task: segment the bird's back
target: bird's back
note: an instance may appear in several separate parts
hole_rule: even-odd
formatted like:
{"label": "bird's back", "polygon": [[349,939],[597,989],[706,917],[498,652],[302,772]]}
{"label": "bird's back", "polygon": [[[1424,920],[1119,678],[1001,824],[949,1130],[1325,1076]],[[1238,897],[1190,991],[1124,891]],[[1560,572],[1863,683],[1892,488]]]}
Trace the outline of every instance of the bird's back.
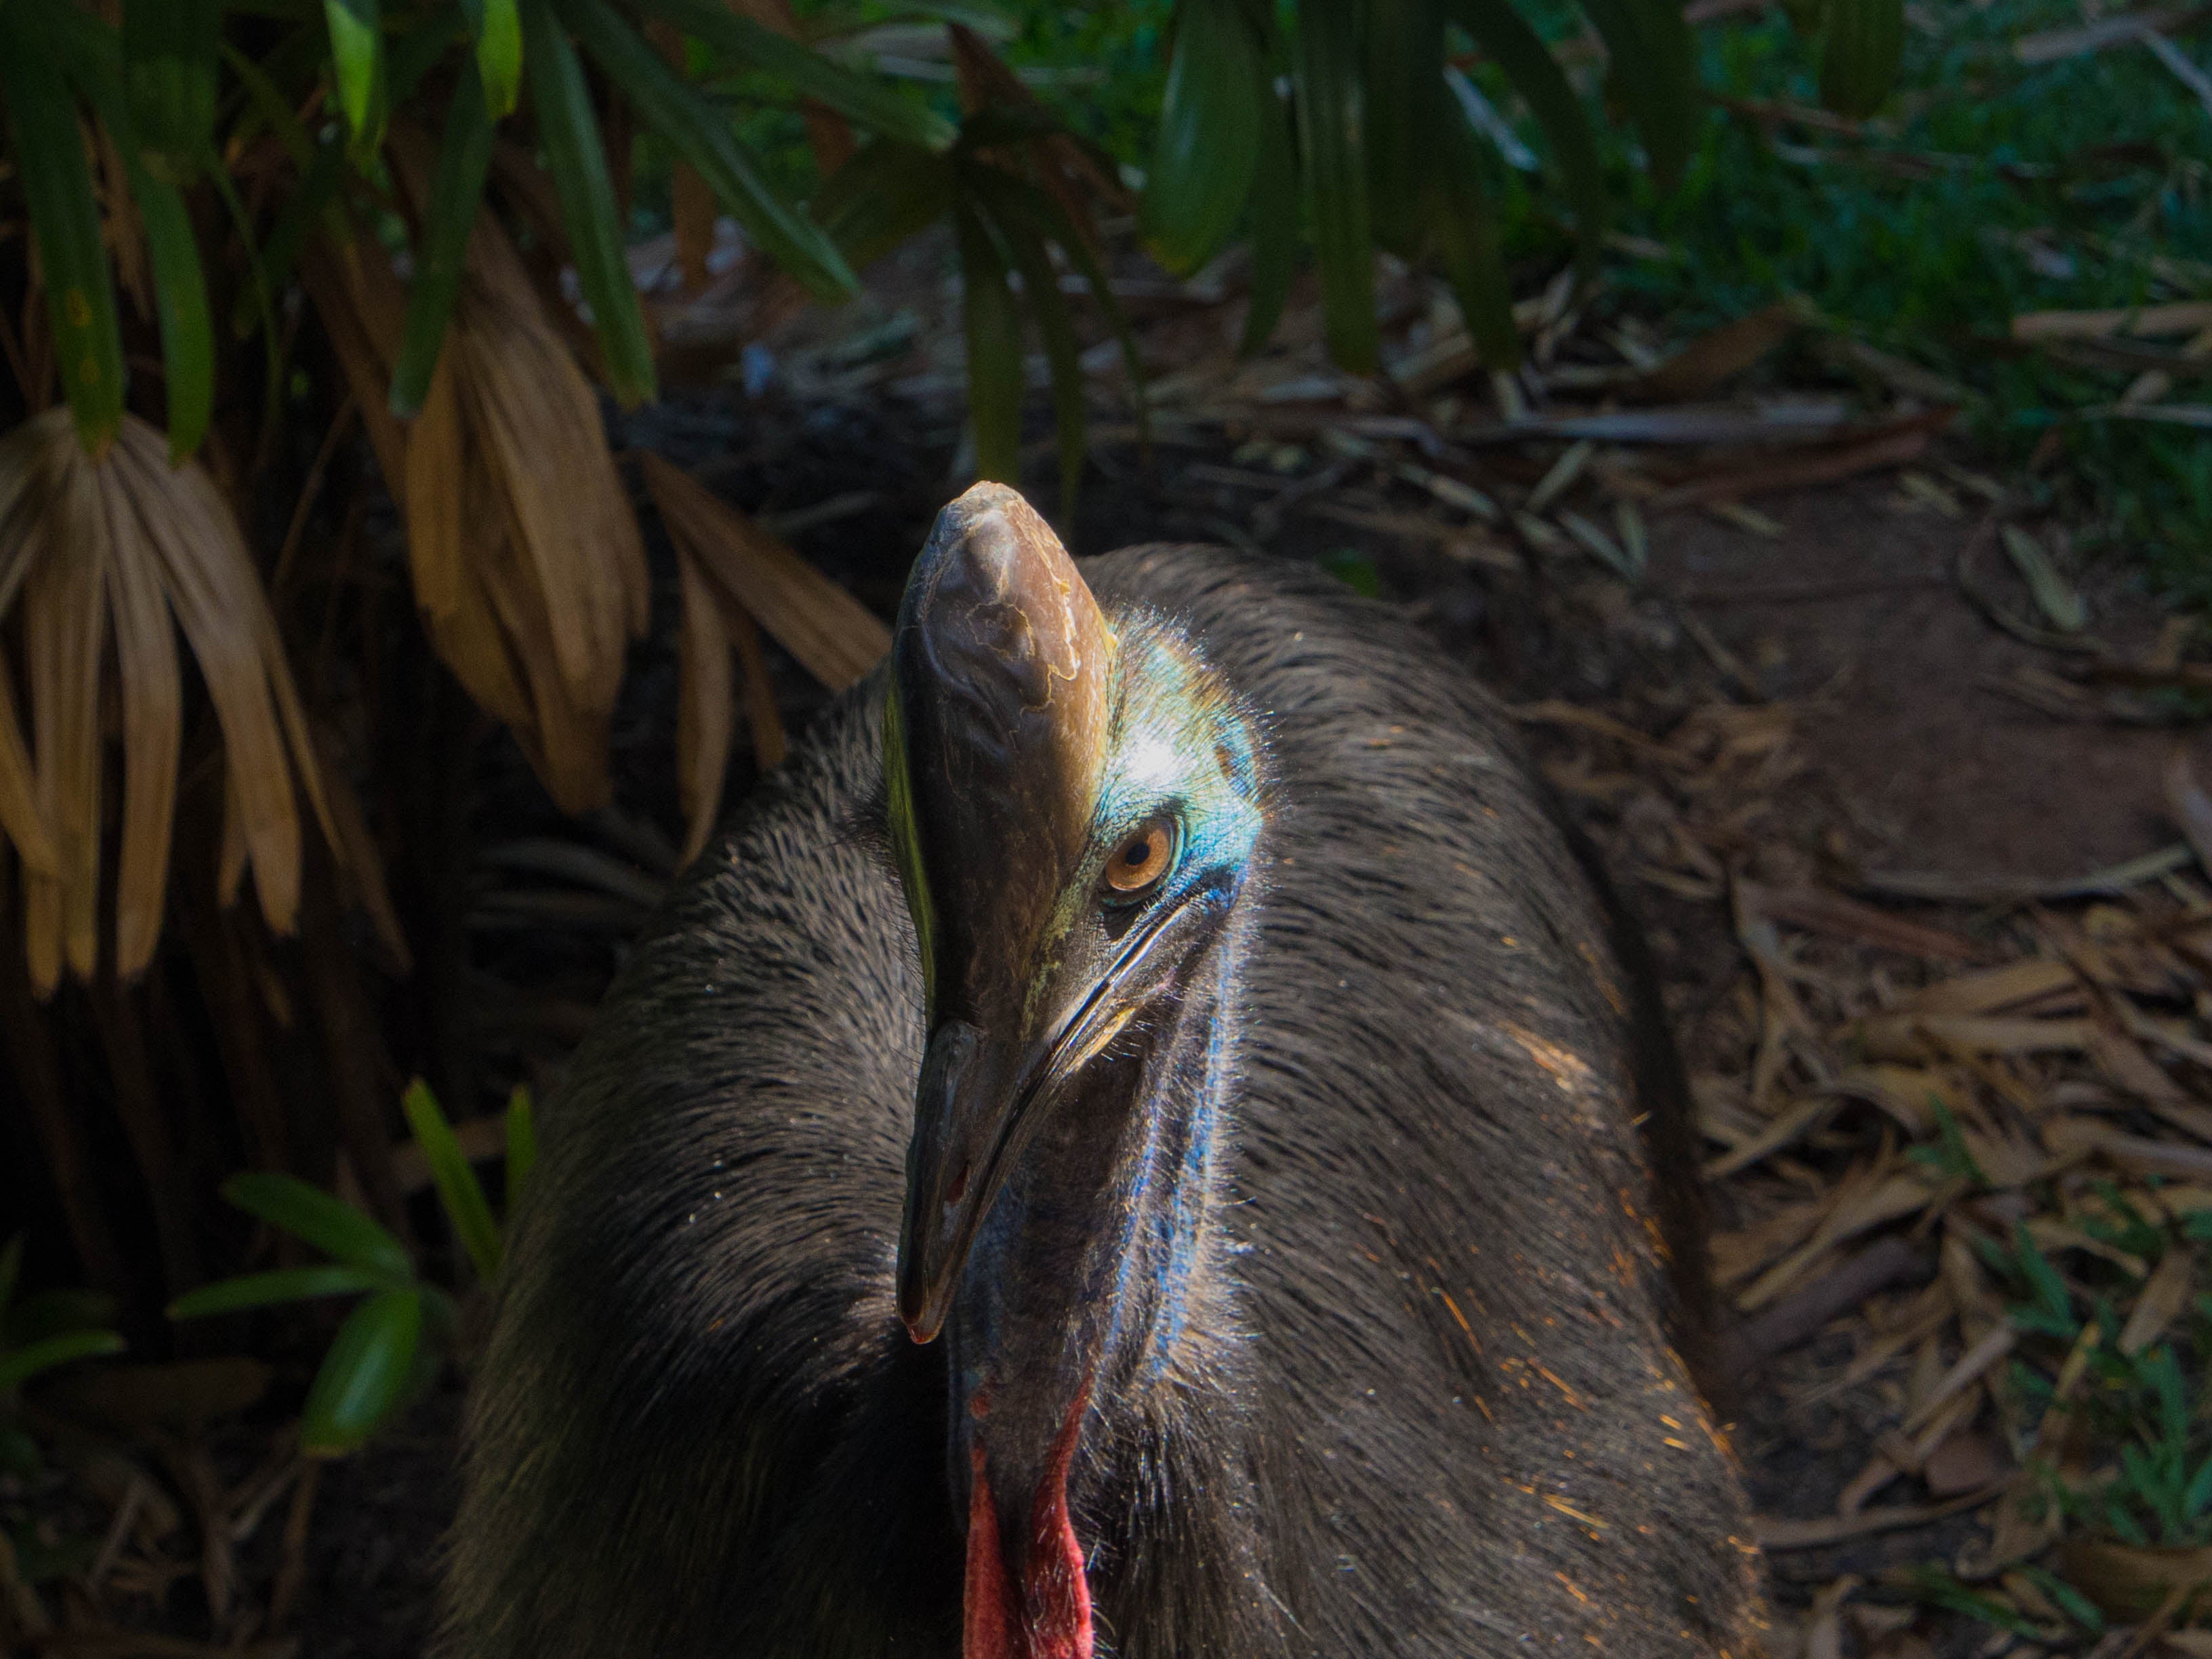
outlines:
{"label": "bird's back", "polygon": [[[1669,1338],[1698,1324],[1664,1259],[1698,1249],[1681,1107],[1642,964],[1627,967],[1601,887],[1553,815],[1499,716],[1401,620],[1328,584],[1211,550],[1158,548],[1090,561],[1083,572],[1106,610],[1146,604],[1176,617],[1264,718],[1273,778],[1259,918],[1241,969],[1240,1071],[1226,1127],[1224,1293],[1181,1394],[1141,1422],[1102,1401],[1087,1455],[1133,1466],[1083,1486],[1102,1640],[1127,1654],[1459,1656],[1535,1645],[1626,1655],[1754,1650],[1753,1577],[1740,1493]],[[468,1480],[447,1596],[452,1656],[957,1654],[963,1553],[946,1479],[943,1358],[906,1340],[891,1288],[921,1029],[919,969],[898,884],[860,825],[879,773],[881,690],[872,682],[843,700],[691,877],[627,969],[545,1121],[544,1152],[471,1413]],[[1647,1144],[1674,1165],[1655,1184]]]}

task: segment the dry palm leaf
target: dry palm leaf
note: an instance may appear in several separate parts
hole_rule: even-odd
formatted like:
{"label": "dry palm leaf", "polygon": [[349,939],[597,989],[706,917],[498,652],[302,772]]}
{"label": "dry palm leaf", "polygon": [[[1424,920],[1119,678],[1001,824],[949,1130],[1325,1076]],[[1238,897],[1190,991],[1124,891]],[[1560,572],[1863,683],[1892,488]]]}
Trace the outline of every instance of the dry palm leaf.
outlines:
{"label": "dry palm leaf", "polygon": [[730,735],[728,651],[734,647],[744,670],[746,712],[757,760],[764,769],[781,763],[786,744],[757,633],[763,627],[813,676],[833,690],[842,690],[862,678],[889,649],[889,630],[872,613],[757,524],[730,507],[679,469],[648,453],[643,462],[647,482],[678,551],[684,584],[683,698],[678,745],[688,829],[686,861],[701,849],[717,811]]}
{"label": "dry palm leaf", "polygon": [[650,592],[642,544],[605,439],[597,398],[498,221],[484,210],[469,241],[466,275],[421,413],[404,429],[388,415],[390,377],[403,337],[405,301],[385,254],[364,235],[343,246],[325,243],[301,265],[305,286],[329,327],[358,403],[375,413],[370,432],[388,485],[404,512],[416,596],[434,647],[479,704],[511,727],[556,803],[573,813],[604,804],[608,796],[607,730],[630,641],[644,632]]}
{"label": "dry palm leaf", "polygon": [[331,824],[304,720],[273,619],[229,508],[211,479],[195,463],[171,469],[161,434],[127,415],[112,447],[97,461],[84,454],[65,410],[55,409],[26,422],[0,442],[0,611],[19,594],[33,738],[29,797],[36,815],[23,817],[26,757],[9,693],[0,690],[0,822],[25,861],[26,944],[33,981],[43,995],[58,983],[63,966],[88,979],[98,967],[104,751],[101,711],[107,653],[112,641],[123,753],[120,846],[115,872],[114,969],[127,978],[149,964],[161,931],[177,785],[183,697],[174,635],[180,628],[199,667],[228,749],[227,786],[234,805],[240,870],[250,860],[264,913],[273,929],[289,931],[299,899],[300,835],[295,783],[304,788],[327,835]]}
{"label": "dry palm leaf", "polygon": [[672,539],[698,560],[702,569],[811,675],[833,691],[842,690],[862,678],[890,649],[890,629],[849,594],[805,562],[775,536],[725,503],[679,469],[653,455],[644,457],[644,476]]}

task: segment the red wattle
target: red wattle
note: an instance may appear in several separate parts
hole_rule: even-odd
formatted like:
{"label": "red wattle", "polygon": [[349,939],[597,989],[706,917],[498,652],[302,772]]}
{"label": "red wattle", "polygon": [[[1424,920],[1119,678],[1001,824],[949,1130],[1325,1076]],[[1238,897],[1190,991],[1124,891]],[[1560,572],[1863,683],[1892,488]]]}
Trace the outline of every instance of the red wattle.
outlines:
{"label": "red wattle", "polygon": [[1093,1635],[1091,1603],[1082,1550],[1072,1527],[1065,1484],[1087,1401],[1079,1395],[1055,1442],[1030,1507],[1031,1529],[1018,1586],[1008,1581],[997,1516],[981,1442],[971,1445],[971,1494],[964,1582],[963,1659],[1093,1659]]}

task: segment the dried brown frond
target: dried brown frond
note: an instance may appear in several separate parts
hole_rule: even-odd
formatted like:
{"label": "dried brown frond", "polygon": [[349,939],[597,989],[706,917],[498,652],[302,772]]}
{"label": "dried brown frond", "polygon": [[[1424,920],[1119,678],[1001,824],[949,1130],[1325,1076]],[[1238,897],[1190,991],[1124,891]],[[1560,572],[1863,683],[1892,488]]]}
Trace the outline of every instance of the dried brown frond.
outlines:
{"label": "dried brown frond", "polygon": [[719,811],[734,726],[735,703],[731,671],[731,647],[716,599],[694,557],[680,550],[678,556],[683,604],[682,633],[679,642],[679,696],[677,738],[679,798],[688,826],[682,860],[688,865],[702,848]]}
{"label": "dried brown frond", "polygon": [[37,415],[0,441],[0,612],[17,596],[33,740],[27,755],[14,718],[12,689],[0,672],[0,822],[25,861],[26,945],[34,985],[50,993],[64,968],[88,979],[98,966],[105,751],[101,707],[111,694],[120,714],[122,799],[112,961],[119,975],[136,975],[151,961],[163,920],[183,719],[183,691],[175,635],[181,629],[206,685],[224,740],[238,853],[225,852],[227,894],[250,861],[264,914],[274,929],[289,931],[298,901],[301,847],[295,788],[303,788],[327,835],[331,823],[304,720],[271,614],[227,501],[198,464],[171,468],[161,434],[129,415],[107,454],[94,461],[78,445],[66,410]]}
{"label": "dried brown frond", "polygon": [[[468,271],[422,410],[404,429],[387,414],[390,378],[404,324],[404,300],[384,253],[364,236],[343,247],[324,243],[302,277],[331,335],[370,429],[387,483],[405,516],[416,596],[434,647],[478,703],[512,728],[554,799],[568,811],[586,811],[607,799],[606,732],[631,640],[644,632],[650,592],[642,544],[605,439],[597,398],[568,341],[496,218],[481,213],[469,247]],[[428,151],[395,133],[397,173],[418,193]]]}
{"label": "dried brown frond", "polygon": [[817,679],[832,690],[842,690],[866,675],[890,648],[890,629],[854,599],[773,536],[675,466],[649,453],[642,459],[645,477],[672,540],[698,561],[702,570]]}

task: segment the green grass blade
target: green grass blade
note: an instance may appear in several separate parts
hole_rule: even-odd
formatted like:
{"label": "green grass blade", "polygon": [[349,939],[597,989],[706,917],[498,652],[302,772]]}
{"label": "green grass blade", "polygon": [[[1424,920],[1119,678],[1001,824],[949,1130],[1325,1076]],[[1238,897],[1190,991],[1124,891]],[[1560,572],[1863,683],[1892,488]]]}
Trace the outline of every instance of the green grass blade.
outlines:
{"label": "green grass blade", "polygon": [[1881,106],[1895,82],[1902,56],[1905,27],[1902,0],[1830,0],[1826,7],[1820,69],[1821,100],[1830,111],[1855,118],[1870,116]]}
{"label": "green grass blade", "polygon": [[170,459],[175,464],[197,450],[211,419],[215,370],[214,331],[199,249],[185,201],[177,187],[133,165],[131,182],[148,246],[162,342]]}
{"label": "green grass blade", "polygon": [[1261,141],[1252,192],[1250,236],[1252,244],[1248,313],[1239,351],[1249,356],[1263,348],[1280,320],[1296,272],[1302,239],[1297,151],[1290,112],[1274,91],[1264,65],[1259,74],[1262,100]]}
{"label": "green grass blade", "polygon": [[1002,255],[974,202],[963,198],[955,203],[954,221],[963,279],[963,315],[967,351],[969,413],[975,438],[978,477],[1018,485],[1025,376],[1020,320]]}
{"label": "green grass blade", "polygon": [[591,307],[611,388],[620,403],[631,407],[655,394],[655,370],[645,323],[626,258],[624,228],[616,200],[605,148],[580,64],[548,0],[521,0],[526,75],[584,298]]}
{"label": "green grass blade", "polygon": [[1607,206],[1601,161],[1586,109],[1543,40],[1508,0],[1446,0],[1448,14],[1498,65],[1528,106],[1545,134],[1560,170],[1583,249],[1594,252],[1602,234]]}
{"label": "green grass blade", "polygon": [[1373,371],[1378,355],[1374,283],[1374,249],[1364,142],[1364,117],[1353,0],[1308,0],[1300,9],[1294,77],[1322,289],[1325,337],[1335,362],[1358,374]]}
{"label": "green grass blade", "polygon": [[403,1110],[428,1163],[438,1194],[458,1236],[482,1279],[489,1284],[496,1278],[502,1259],[501,1240],[483,1189],[431,1090],[418,1078],[410,1084],[403,1097]]}
{"label": "green grass blade", "polygon": [[526,1085],[518,1084],[512,1092],[506,1112],[505,1209],[510,1222],[531,1180],[537,1158],[537,1138],[532,1094]]}
{"label": "green grass blade", "polygon": [[49,325],[54,337],[58,368],[81,441],[88,453],[100,453],[112,439],[123,413],[125,368],[112,277],[77,111],[45,41],[7,10],[0,10],[0,70],[6,99],[9,131],[45,281]]}
{"label": "green grass blade", "polygon": [[849,297],[858,284],[833,240],[798,208],[786,201],[769,185],[737,137],[731,116],[676,74],[659,53],[602,0],[562,0],[562,12],[579,40],[642,117],[704,179],[759,247],[818,299],[833,301]]}
{"label": "green grass blade", "polygon": [[113,1354],[124,1351],[126,1345],[121,1335],[111,1331],[89,1331],[56,1335],[0,1357],[0,1397],[6,1396],[38,1373],[82,1359]]}
{"label": "green grass blade", "polygon": [[1644,143],[1656,180],[1667,190],[1678,182],[1695,148],[1704,112],[1695,61],[1695,45],[1677,0],[1582,0],[1583,6],[1604,40],[1613,68],[1608,84],[1626,106]]}
{"label": "green grass blade", "polygon": [[519,100],[522,61],[521,27],[516,0],[464,0],[476,40],[476,62],[490,118],[501,119],[513,112]]}
{"label": "green grass blade", "polygon": [[1246,210],[1259,160],[1262,114],[1261,53],[1238,0],[1183,0],[1140,215],[1141,233],[1152,255],[1169,270],[1180,276],[1197,270],[1221,246]]}
{"label": "green grass blade", "polygon": [[861,269],[950,213],[954,188],[953,166],[944,155],[884,137],[863,146],[826,184],[811,204],[818,221],[839,246],[851,268]]}
{"label": "green grass blade", "polygon": [[1026,307],[1037,326],[1049,368],[1060,466],[1061,510],[1072,514],[1085,461],[1086,422],[1079,345],[1072,315],[1045,241],[1046,228],[1025,197],[1042,194],[1009,179],[1010,188],[991,187],[981,201],[1023,280]]}
{"label": "green grass blade", "polygon": [[200,1286],[175,1299],[166,1310],[172,1320],[184,1320],[229,1313],[253,1308],[396,1288],[386,1276],[350,1264],[334,1261],[239,1276]]}
{"label": "green grass blade", "polygon": [[412,1376],[422,1318],[421,1293],[411,1290],[388,1290],[370,1297],[347,1316],[311,1386],[300,1423],[301,1449],[311,1456],[338,1456],[354,1449],[386,1423],[404,1399]]}
{"label": "green grass blade", "polygon": [[124,8],[121,33],[131,116],[144,159],[156,175],[173,182],[189,182],[211,151],[216,119],[217,61],[224,0],[129,0]]}
{"label": "green grass blade", "polygon": [[383,41],[379,0],[325,0],[325,12],[340,106],[346,118],[356,158],[365,161],[374,155],[381,140],[383,122]]}
{"label": "green grass blade", "polygon": [[441,149],[430,185],[402,342],[389,396],[393,414],[410,418],[419,410],[434,370],[465,272],[468,242],[476,219],[493,148],[494,131],[483,85],[472,64],[465,64],[456,81]]}
{"label": "green grass blade", "polygon": [[639,0],[639,9],[667,21],[724,57],[781,78],[801,97],[811,98],[881,136],[939,153],[951,149],[957,131],[939,113],[909,101],[878,82],[846,69],[810,48],[730,9],[719,0]]}
{"label": "green grass blade", "polygon": [[228,1201],[283,1231],[313,1244],[339,1261],[378,1273],[390,1282],[411,1279],[413,1266],[401,1243],[375,1221],[337,1198],[290,1176],[264,1171],[234,1175],[223,1183],[222,1193]]}

